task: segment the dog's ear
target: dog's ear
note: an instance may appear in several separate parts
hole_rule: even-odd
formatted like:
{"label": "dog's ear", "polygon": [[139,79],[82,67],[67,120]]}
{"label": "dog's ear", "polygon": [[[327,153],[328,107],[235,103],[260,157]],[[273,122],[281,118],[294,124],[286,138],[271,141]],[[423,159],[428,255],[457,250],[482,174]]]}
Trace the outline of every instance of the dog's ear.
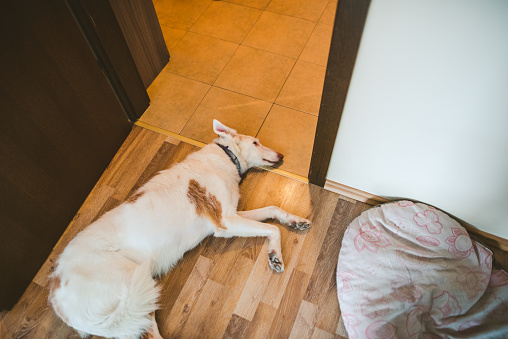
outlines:
{"label": "dog's ear", "polygon": [[235,136],[237,133],[237,131],[233,129],[226,126],[217,120],[215,118],[213,121],[213,126],[214,132],[220,136],[221,137]]}

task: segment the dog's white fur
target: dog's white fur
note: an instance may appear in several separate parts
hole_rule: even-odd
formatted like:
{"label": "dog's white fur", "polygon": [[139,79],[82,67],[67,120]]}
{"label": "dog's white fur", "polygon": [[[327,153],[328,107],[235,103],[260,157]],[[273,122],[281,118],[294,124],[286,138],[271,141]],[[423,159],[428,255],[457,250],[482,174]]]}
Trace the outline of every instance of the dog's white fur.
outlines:
{"label": "dog's white fur", "polygon": [[207,236],[212,234],[217,237],[245,236],[265,236],[269,237],[269,264],[275,271],[282,272],[284,267],[281,252],[279,227],[259,222],[271,218],[298,229],[311,227],[308,220],[289,214],[279,208],[272,206],[256,210],[237,212],[240,176],[236,166],[225,152],[215,144],[224,145],[238,157],[242,174],[254,166],[272,165],[282,160],[282,155],[261,145],[257,139],[239,134],[214,119],[214,131],[220,136],[213,143],[188,156],[185,161],[159,173],[137,191],[131,200],[108,212],[76,236],[65,249],[59,258],[52,279],[52,285],[49,299],[56,313],[70,326],[78,330],[81,335],[93,334],[107,337],[136,338],[149,331],[153,337],[160,337],[154,317],[160,289],[152,277],[165,273],[189,250],[196,246]]}

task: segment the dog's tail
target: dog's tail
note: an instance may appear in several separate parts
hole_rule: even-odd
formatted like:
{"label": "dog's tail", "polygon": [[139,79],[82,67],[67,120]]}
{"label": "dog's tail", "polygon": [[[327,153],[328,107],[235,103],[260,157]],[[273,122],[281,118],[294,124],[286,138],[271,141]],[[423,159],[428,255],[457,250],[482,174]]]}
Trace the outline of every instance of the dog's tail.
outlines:
{"label": "dog's tail", "polygon": [[147,263],[139,265],[134,272],[131,282],[123,286],[120,295],[120,299],[116,308],[101,321],[100,327],[106,332],[107,336],[112,336],[116,337],[123,336],[138,336],[147,331],[151,326],[151,318],[150,314],[158,308],[157,302],[159,295],[160,288],[156,284],[151,274],[151,263]]}

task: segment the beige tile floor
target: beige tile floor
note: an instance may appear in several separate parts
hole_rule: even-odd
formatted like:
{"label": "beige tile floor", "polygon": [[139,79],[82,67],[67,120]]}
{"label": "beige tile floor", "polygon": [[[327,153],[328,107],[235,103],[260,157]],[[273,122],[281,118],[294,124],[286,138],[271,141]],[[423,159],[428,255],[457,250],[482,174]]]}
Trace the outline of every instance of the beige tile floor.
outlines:
{"label": "beige tile floor", "polygon": [[285,160],[281,169],[306,177],[308,173],[319,109],[337,0],[231,0],[223,1],[201,0],[153,0],[171,58],[169,63],[148,89],[151,102],[141,121],[201,142],[208,143],[216,137],[212,130],[212,119],[217,119],[244,134],[254,135],[260,138],[262,143],[285,154]]}

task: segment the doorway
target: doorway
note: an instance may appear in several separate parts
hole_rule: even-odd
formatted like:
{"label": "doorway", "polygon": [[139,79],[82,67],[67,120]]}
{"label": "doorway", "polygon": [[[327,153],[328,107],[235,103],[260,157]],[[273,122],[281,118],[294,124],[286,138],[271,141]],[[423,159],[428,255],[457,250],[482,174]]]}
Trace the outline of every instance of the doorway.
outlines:
{"label": "doorway", "polygon": [[210,125],[214,118],[236,129],[239,133],[257,136],[263,144],[285,154],[285,161],[280,169],[306,179],[308,175],[335,15],[337,0],[237,0],[223,1],[201,0],[188,1],[168,0],[154,0],[154,5],[171,58],[169,63],[147,90],[152,103],[141,118],[141,122],[202,143],[209,143],[216,137]]}

